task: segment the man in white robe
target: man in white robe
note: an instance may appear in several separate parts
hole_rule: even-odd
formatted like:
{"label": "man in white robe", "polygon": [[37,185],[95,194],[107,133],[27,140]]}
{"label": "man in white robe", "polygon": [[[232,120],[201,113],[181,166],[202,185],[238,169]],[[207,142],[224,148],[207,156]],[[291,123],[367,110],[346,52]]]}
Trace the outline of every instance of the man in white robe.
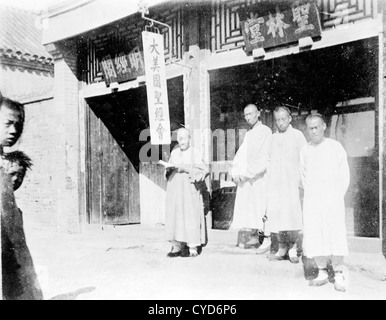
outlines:
{"label": "man in white robe", "polygon": [[[245,108],[244,113],[246,119],[251,128],[246,134],[243,142],[236,154],[232,164],[231,174],[234,181],[238,186],[236,195],[232,228],[240,229],[240,232],[252,232],[252,238],[244,244],[239,238],[238,245],[243,248],[248,248],[252,246],[260,247],[259,235],[264,231],[263,217],[265,217],[267,202],[267,189],[266,174],[269,162],[269,151],[271,143],[272,131],[259,120],[261,114],[256,105],[251,104]],[[264,239],[264,247],[269,249],[270,245],[270,237]],[[264,234],[269,235],[267,227]]]}
{"label": "man in white robe", "polygon": [[271,260],[283,260],[288,258],[292,263],[299,263],[297,245],[300,241],[299,234],[303,227],[301,202],[299,189],[300,187],[300,150],[307,142],[302,132],[293,128],[291,124],[292,118],[290,110],[285,107],[279,107],[274,112],[274,116],[278,131],[273,136],[271,149],[270,164],[268,172],[268,188],[269,192],[267,214],[270,224],[271,232],[278,235],[279,250],[276,254],[272,255]]}
{"label": "man in white robe", "polygon": [[[182,128],[177,133],[178,146],[172,151],[169,163],[173,166],[166,170],[168,180],[166,194],[166,222],[167,240],[171,242],[172,246],[172,250],[168,255],[169,258],[184,256],[194,257],[198,256],[200,248],[205,245],[207,241],[203,199],[201,186],[205,183],[205,179],[209,171],[207,167],[204,163],[198,150],[190,146],[190,142],[191,138],[189,130]],[[184,249],[187,245],[189,252]]]}
{"label": "man in white robe", "polygon": [[348,273],[347,268],[344,264],[344,257],[349,254],[346,234],[345,215],[345,205],[344,198],[350,182],[350,175],[346,152],[339,142],[325,137],[326,123],[323,116],[319,114],[314,114],[307,117],[306,121],[311,140],[309,144],[303,147],[300,154],[301,170],[301,176],[304,188],[303,227],[304,238],[303,247],[305,255],[309,258],[314,258],[319,270],[318,278],[310,281],[309,285],[318,286],[326,284],[329,280],[327,268],[331,267],[334,271],[334,281],[335,289],[339,291],[346,291],[348,282]]}

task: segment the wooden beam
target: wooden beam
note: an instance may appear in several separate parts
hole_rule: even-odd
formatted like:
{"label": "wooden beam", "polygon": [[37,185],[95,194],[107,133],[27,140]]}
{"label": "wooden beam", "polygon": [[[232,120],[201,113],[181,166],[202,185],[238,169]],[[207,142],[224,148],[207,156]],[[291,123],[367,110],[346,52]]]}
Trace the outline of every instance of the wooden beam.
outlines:
{"label": "wooden beam", "polygon": [[[311,49],[312,50],[316,50],[330,47],[374,37],[378,37],[382,30],[382,20],[371,20],[373,21],[360,22],[335,29],[328,30],[323,32],[321,41],[315,41]],[[213,70],[246,64],[255,63],[253,56],[248,56],[241,48],[237,50],[232,50],[227,52],[215,53],[209,58],[208,69]],[[264,60],[270,60],[281,57],[300,53],[299,46],[296,45],[288,47],[272,51],[267,51]]]}
{"label": "wooden beam", "polygon": [[[84,98],[89,98],[111,94],[112,92],[110,88],[106,86],[105,82],[101,82],[97,83],[89,84],[82,83],[82,87],[81,92]],[[122,92],[139,87],[146,84],[143,76],[141,79],[138,79],[119,84],[118,88],[117,88],[116,92]],[[183,71],[184,67],[175,62],[168,66],[167,65],[166,74],[167,80],[175,78],[183,75]]]}

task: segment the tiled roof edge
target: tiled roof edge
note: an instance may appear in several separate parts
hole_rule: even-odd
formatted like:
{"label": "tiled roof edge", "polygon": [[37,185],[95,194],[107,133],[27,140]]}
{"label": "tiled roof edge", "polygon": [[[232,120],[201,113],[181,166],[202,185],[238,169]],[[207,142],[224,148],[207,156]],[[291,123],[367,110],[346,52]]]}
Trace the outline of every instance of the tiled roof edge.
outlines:
{"label": "tiled roof edge", "polygon": [[34,55],[32,55],[28,53],[23,53],[19,51],[15,51],[11,49],[7,48],[0,48],[0,55],[9,58],[31,62],[37,62],[43,64],[53,65],[54,63],[53,58],[49,57]]}

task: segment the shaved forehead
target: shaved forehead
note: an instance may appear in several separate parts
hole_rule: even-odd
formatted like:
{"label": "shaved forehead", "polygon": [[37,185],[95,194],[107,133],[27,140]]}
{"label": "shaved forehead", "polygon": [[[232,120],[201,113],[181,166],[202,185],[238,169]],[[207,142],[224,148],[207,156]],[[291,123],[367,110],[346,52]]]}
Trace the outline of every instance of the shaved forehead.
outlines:
{"label": "shaved forehead", "polygon": [[274,111],[275,115],[276,113],[285,112],[289,115],[287,116],[292,116],[291,113],[291,111],[286,107],[277,107]]}
{"label": "shaved forehead", "polygon": [[190,131],[188,129],[184,128],[180,128],[177,133],[177,136],[189,136],[190,138]]}
{"label": "shaved forehead", "polygon": [[257,106],[253,104],[250,104],[246,106],[244,110],[253,111],[259,112],[258,111],[258,110]]}
{"label": "shaved forehead", "polygon": [[326,124],[326,122],[325,117],[321,114],[317,113],[315,114],[311,114],[307,116],[306,121],[317,119],[319,119],[322,123]]}

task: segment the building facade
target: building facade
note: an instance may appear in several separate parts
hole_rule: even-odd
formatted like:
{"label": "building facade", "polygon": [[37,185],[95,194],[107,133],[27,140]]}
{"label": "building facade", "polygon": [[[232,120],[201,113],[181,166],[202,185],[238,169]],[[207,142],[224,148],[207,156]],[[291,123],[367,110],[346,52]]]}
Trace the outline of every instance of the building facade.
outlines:
{"label": "building facade", "polygon": [[[246,127],[241,113],[247,103],[256,103],[263,111],[263,121],[274,130],[272,110],[281,103],[290,107],[294,115],[294,126],[304,131],[304,117],[311,112],[321,112],[327,116],[329,136],[341,142],[348,151],[352,180],[346,199],[348,232],[351,238],[361,243],[368,250],[386,253],[384,214],[384,140],[385,128],[384,101],[384,55],[385,5],[383,1],[371,0],[266,1],[260,0],[154,1],[145,16],[163,24],[152,24],[142,16],[136,3],[117,1],[112,5],[106,0],[68,1],[50,8],[44,17],[44,43],[55,61],[55,110],[61,117],[57,124],[61,134],[62,160],[59,164],[63,176],[58,181],[58,224],[61,230],[77,232],[89,224],[164,223],[165,184],[162,167],[156,163],[171,146],[160,149],[150,147],[142,135],[149,127],[145,77],[141,74],[108,82],[108,65],[118,68],[122,57],[130,66],[138,62],[135,54],[142,51],[141,33],[146,29],[164,34],[166,70],[171,130],[183,125],[194,131],[194,142],[212,168],[210,186],[214,189],[228,184],[227,167],[239,145]],[[138,156],[144,149],[151,155],[148,162]],[[92,12],[92,19],[84,18]]]}

